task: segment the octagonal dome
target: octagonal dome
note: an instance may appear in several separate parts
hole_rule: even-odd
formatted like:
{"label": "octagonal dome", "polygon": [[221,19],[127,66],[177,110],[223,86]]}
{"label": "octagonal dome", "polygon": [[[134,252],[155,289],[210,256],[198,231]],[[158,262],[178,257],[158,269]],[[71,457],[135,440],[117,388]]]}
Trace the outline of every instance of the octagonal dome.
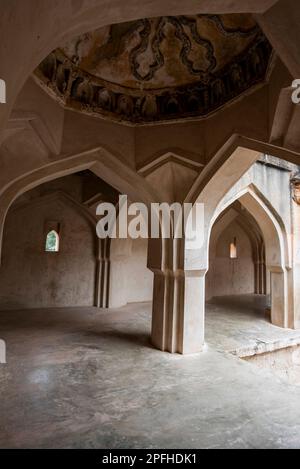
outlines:
{"label": "octagonal dome", "polygon": [[154,18],[107,26],[75,38],[54,51],[43,61],[35,72],[40,81],[59,97],[66,106],[87,112],[96,113],[111,119],[137,123],[143,123],[186,118],[203,117],[218,109],[251,88],[265,80],[273,49],[251,15],[204,15]]}

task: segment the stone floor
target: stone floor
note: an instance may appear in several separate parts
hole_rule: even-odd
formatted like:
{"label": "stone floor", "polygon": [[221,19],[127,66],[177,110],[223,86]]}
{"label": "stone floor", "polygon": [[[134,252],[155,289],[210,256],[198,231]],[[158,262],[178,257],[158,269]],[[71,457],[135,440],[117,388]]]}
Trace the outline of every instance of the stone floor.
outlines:
{"label": "stone floor", "polygon": [[[228,305],[208,305],[207,334],[208,345],[203,353],[184,357],[160,352],[152,348],[149,343],[151,304],[138,304],[107,312],[91,308],[51,309],[0,313],[0,337],[7,342],[7,365],[0,365],[0,447],[27,448],[136,448],[300,448],[300,388],[283,383],[267,370],[262,370],[224,351],[220,344],[239,315],[236,311],[223,326],[224,313],[233,309]],[[242,327],[240,321],[239,330],[232,340],[239,342],[241,336],[244,345],[246,327]],[[247,316],[251,330],[257,326]]]}
{"label": "stone floor", "polygon": [[300,344],[300,331],[282,329],[271,324],[266,314],[266,310],[267,300],[265,296],[259,295],[242,295],[244,296],[223,297],[215,298],[207,305],[206,324],[206,342],[215,349],[228,352],[233,353],[240,357],[246,357],[273,351]]}

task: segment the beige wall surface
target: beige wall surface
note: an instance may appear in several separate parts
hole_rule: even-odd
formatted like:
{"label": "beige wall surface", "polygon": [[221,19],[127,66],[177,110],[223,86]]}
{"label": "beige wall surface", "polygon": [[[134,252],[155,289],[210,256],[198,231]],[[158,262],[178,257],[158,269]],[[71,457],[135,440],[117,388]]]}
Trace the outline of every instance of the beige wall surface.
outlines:
{"label": "beige wall surface", "polygon": [[153,292],[153,273],[147,267],[147,251],[148,241],[144,239],[130,240],[132,239],[116,239],[112,241],[111,250],[110,285],[110,307],[117,307],[125,305],[128,303],[151,301]]}
{"label": "beige wall surface", "polygon": [[[28,204],[10,212],[5,226],[3,260],[0,270],[0,309],[11,308],[28,308],[74,306],[92,306],[94,301],[95,269],[95,237],[93,229],[87,220],[79,215],[77,211],[58,200],[46,200],[36,204]],[[56,253],[45,253],[46,228],[48,222],[60,222],[60,251]]]}
{"label": "beige wall surface", "polygon": [[[206,278],[206,299],[208,300],[216,296],[246,294],[254,293],[254,266],[252,256],[252,250],[250,240],[243,230],[239,227],[237,223],[233,222],[221,233],[218,239],[215,248],[210,250],[210,256],[209,269]],[[234,239],[236,237],[237,247],[237,259],[230,259],[230,244]]]}

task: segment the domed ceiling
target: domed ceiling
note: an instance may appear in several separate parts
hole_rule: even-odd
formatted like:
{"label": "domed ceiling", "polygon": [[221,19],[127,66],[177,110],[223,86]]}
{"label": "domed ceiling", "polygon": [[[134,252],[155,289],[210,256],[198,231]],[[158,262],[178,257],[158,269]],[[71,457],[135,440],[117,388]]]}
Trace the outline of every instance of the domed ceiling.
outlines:
{"label": "domed ceiling", "polygon": [[272,53],[271,46],[251,15],[206,15],[152,18],[108,26],[76,38],[51,53],[40,65],[35,73],[39,80],[58,96],[67,107],[100,114],[109,118],[136,123],[143,123],[205,116],[240,95],[253,86],[265,80]]}

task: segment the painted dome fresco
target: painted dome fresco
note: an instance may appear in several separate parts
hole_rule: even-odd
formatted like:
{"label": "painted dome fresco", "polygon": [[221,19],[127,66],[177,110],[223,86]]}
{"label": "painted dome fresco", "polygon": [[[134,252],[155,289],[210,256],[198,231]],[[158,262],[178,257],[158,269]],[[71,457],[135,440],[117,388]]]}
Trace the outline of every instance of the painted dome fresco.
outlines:
{"label": "painted dome fresco", "polygon": [[143,123],[205,116],[224,105],[254,86],[265,81],[272,54],[271,46],[251,16],[239,14],[237,15],[206,15],[152,18],[107,26],[75,38],[51,53],[40,65],[35,73],[39,80],[68,107],[99,114],[109,118],[136,123]]}

